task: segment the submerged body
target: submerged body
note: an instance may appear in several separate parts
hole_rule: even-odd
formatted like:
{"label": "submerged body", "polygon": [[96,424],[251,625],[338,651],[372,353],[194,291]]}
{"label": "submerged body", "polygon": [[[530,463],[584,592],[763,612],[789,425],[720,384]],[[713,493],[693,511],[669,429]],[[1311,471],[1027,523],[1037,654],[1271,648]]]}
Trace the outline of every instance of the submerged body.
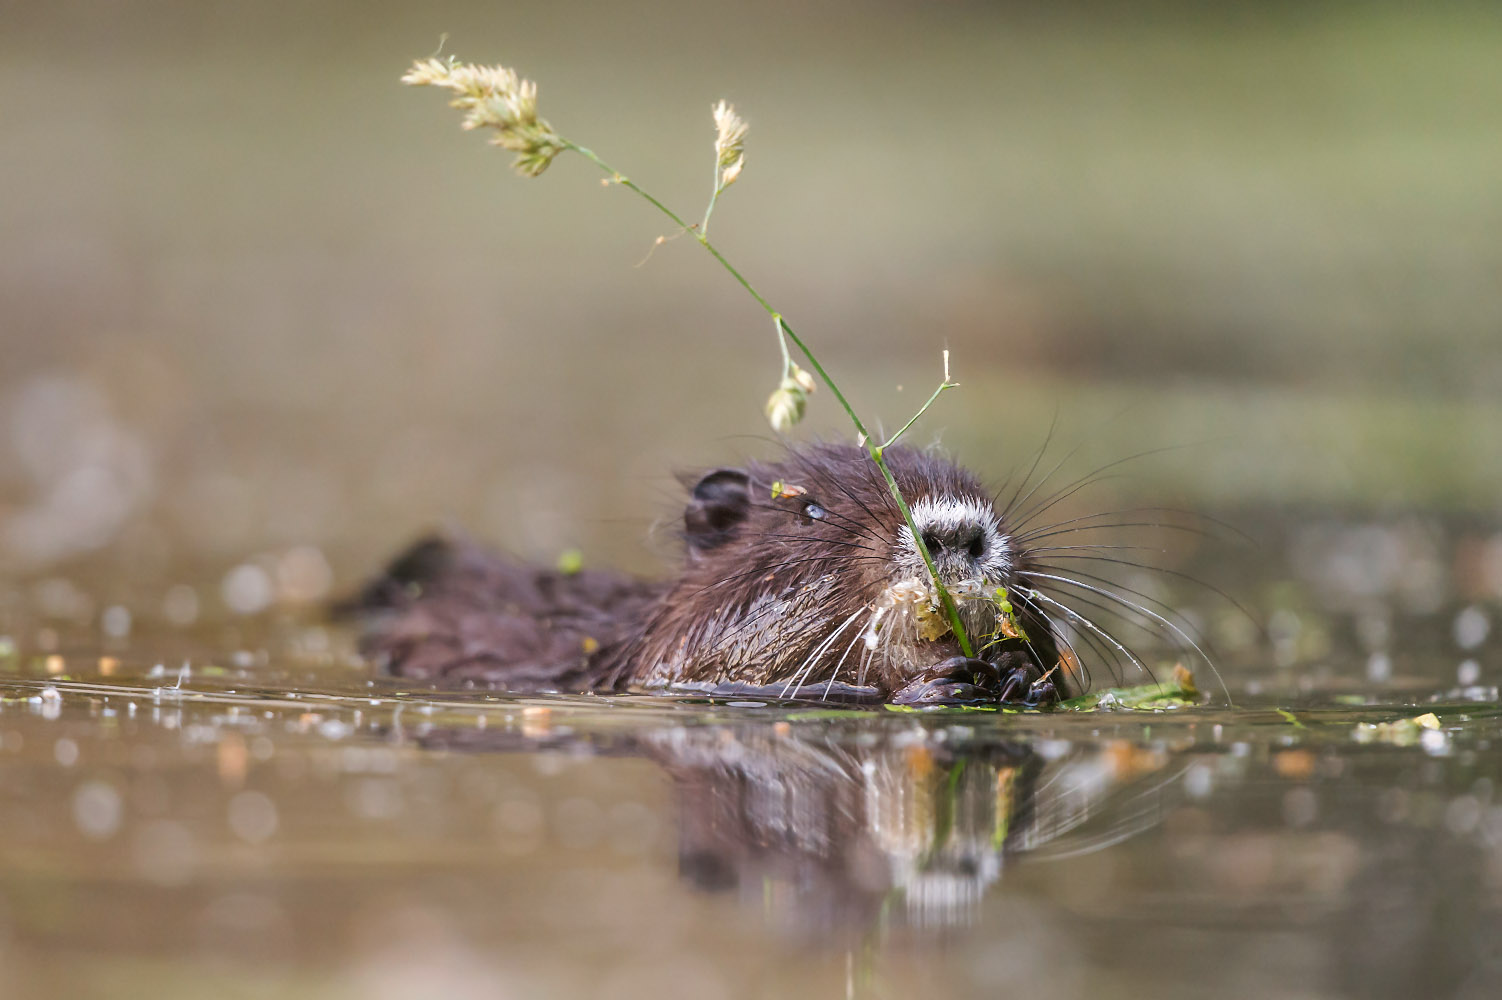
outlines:
{"label": "submerged body", "polygon": [[413,547],[368,588],[360,603],[368,615],[363,648],[395,674],[450,686],[479,686],[515,690],[602,691],[665,688],[910,703],[1053,700],[1078,688],[1078,661],[1045,612],[1047,601],[1029,577],[1029,553],[1010,532],[993,499],[974,476],[944,459],[897,447],[885,455],[944,583],[952,592],[975,654],[965,657],[933,600],[926,567],[885,483],[863,450],[848,446],[820,445],[788,452],[781,461],[710,471],[693,485],[684,515],[685,557],[677,577],[658,583],[600,571],[564,572],[525,566],[466,543],[430,540]]}

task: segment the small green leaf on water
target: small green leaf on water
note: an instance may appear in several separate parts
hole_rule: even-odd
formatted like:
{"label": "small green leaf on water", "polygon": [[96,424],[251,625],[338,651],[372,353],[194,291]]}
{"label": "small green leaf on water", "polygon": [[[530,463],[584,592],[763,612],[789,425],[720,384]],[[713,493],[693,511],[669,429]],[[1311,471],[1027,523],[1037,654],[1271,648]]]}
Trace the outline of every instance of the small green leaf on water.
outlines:
{"label": "small green leaf on water", "polygon": [[1200,695],[1191,673],[1181,665],[1176,665],[1172,681],[1122,688],[1113,688],[1087,694],[1061,702],[1059,708],[1075,711],[1087,711],[1101,709],[1119,709],[1157,711],[1184,708],[1198,704]]}
{"label": "small green leaf on water", "polygon": [[566,575],[575,575],[582,570],[584,556],[578,548],[571,548],[563,551],[558,557],[556,564],[557,571]]}
{"label": "small green leaf on water", "polygon": [[1279,708],[1275,710],[1279,715],[1296,728],[1302,729],[1306,728],[1291,711]]}

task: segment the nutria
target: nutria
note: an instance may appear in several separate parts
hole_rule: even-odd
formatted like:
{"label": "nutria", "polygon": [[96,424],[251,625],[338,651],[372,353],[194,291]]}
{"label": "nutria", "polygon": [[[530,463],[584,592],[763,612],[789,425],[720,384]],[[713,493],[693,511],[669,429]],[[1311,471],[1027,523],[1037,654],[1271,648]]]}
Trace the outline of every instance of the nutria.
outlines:
{"label": "nutria", "polygon": [[366,621],[362,648],[395,675],[445,686],[476,686],[518,691],[606,692],[665,688],[735,694],[926,704],[976,701],[1046,703],[1079,691],[1080,662],[1054,618],[1072,627],[1083,618],[1040,590],[1031,553],[979,479],[942,457],[894,446],[885,456],[973,642],[974,657],[966,657],[933,603],[925,567],[880,472],[861,448],[822,444],[791,449],[780,460],[712,470],[692,480],[683,519],[684,559],[674,579],[654,583],[595,569],[573,572],[525,566],[466,542],[429,538],[404,553],[358,599]]}

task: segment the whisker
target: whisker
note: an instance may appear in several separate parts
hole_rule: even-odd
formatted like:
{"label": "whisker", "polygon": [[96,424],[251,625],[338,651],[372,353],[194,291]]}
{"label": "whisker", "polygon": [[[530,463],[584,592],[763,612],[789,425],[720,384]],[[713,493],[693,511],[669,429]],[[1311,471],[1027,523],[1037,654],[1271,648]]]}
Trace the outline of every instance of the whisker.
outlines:
{"label": "whisker", "polygon": [[1162,548],[1155,546],[1094,543],[1046,546],[1028,546],[1025,554],[1030,555],[1040,552],[1075,550],[1125,550],[1149,552],[1164,552]]}
{"label": "whisker", "polygon": [[1083,476],[1062,488],[1051,497],[1039,502],[1041,506],[1036,507],[1025,515],[1019,517],[1015,524],[1020,527],[1042,512],[1082,488],[1099,481],[1100,474],[1129,462],[1169,451],[1179,450],[1192,446],[1180,445],[1171,445],[1147,450],[1112,461]]}
{"label": "whisker", "polygon": [[[706,652],[715,653],[722,651],[726,644],[760,621],[766,615],[785,606],[779,600],[769,600],[766,604],[737,622],[734,627],[716,637],[716,641]],[[883,558],[867,556],[853,556],[825,557],[821,556],[789,560],[777,566],[790,567],[814,563],[831,563],[829,572],[834,572],[841,566],[856,562],[887,562]],[[776,572],[775,566],[757,568],[719,581],[695,592],[695,596],[728,584],[738,579],[772,574]]]}
{"label": "whisker", "polygon": [[[1033,613],[1042,618],[1055,640],[1064,645],[1071,655],[1077,668],[1083,673],[1083,688],[1087,691],[1093,684],[1093,678],[1089,665],[1089,658],[1080,656],[1077,649],[1069,637],[1060,629],[1059,625],[1040,608],[1031,605]],[[1093,637],[1086,633],[1084,637],[1101,655],[1102,662],[1114,663],[1119,674],[1119,660],[1111,660]],[[1019,601],[1025,607],[1029,606],[1024,598]]]}
{"label": "whisker", "polygon": [[[1161,642],[1165,639],[1165,632],[1154,624],[1144,619],[1126,614],[1119,606],[1094,599],[1085,594],[1076,594],[1071,591],[1068,596],[1072,604],[1077,610],[1081,607],[1089,608],[1116,621],[1149,639]],[[1171,646],[1175,652],[1188,653],[1176,640]]]}
{"label": "whisker", "polygon": [[[1192,575],[1170,568],[1102,556],[1082,555],[1062,555],[1050,557],[1054,559],[1085,560],[1110,563],[1173,576],[1201,586],[1222,598],[1249,620],[1265,640],[1270,640],[1265,628],[1250,612],[1233,597],[1218,587]],[[1039,567],[1050,568],[1045,563],[1036,563]],[[1044,549],[1033,549],[1032,551],[1047,551]],[[1101,582],[1112,582],[1102,579]]]}
{"label": "whisker", "polygon": [[[1036,527],[1027,532],[1014,535],[1019,541],[1043,536],[1038,533],[1073,524],[1112,516],[1157,513],[1175,514],[1212,524],[1233,534],[1243,541],[1255,547],[1259,547],[1257,541],[1231,523],[1209,515],[1180,508],[1157,506],[1141,506],[1096,513]],[[1192,526],[1169,523],[1151,523],[1135,524],[1105,523],[1096,527],[1154,527],[1175,528],[1181,530],[1196,530]],[[1215,537],[1201,527],[1197,533],[1211,537]]]}
{"label": "whisker", "polygon": [[[1046,663],[1042,657],[1038,652],[1031,639],[1024,636],[1023,640],[1031,655],[1034,662],[1038,667],[1040,671],[1047,672],[1054,665]],[[1048,623],[1049,632],[1051,636],[1055,635],[1055,631],[1050,620]]]}
{"label": "whisker", "polygon": [[[853,492],[837,477],[821,476],[820,478],[831,483],[842,493],[860,508],[873,522],[880,523],[881,519]],[[811,462],[800,455],[800,460],[804,467],[812,473],[817,474],[819,471]]]}
{"label": "whisker", "polygon": [[[856,634],[836,664],[826,685],[824,693],[820,700],[823,701],[827,699],[832,688],[846,659],[855,646],[862,638],[862,630],[857,630]],[[871,608],[864,609],[869,612]]]}
{"label": "whisker", "polygon": [[[1057,580],[1062,583],[1092,593],[1099,594],[1112,603],[1104,603],[1079,594],[1071,595],[1071,601],[1110,615],[1123,624],[1132,628],[1151,638],[1160,640],[1165,636],[1159,625],[1166,625],[1178,637],[1174,647],[1186,654],[1191,649],[1202,657],[1224,690],[1226,686],[1214,662],[1186,631],[1167,619],[1116,594],[1089,586],[1081,582],[1039,574],[1040,577]],[[1126,587],[1122,589],[1183,618],[1183,615],[1166,603]],[[1082,572],[1080,575],[1109,586],[1120,586],[1114,582]],[[1214,651],[1214,647],[1195,631],[1197,639]],[[1141,621],[1124,613],[1124,608],[1141,617]],[[1186,618],[1183,623],[1186,628],[1193,628]],[[1233,704],[1227,691],[1228,703]]]}
{"label": "whisker", "polygon": [[[831,516],[822,523],[828,526],[855,535],[864,535],[877,541],[877,536],[866,526],[846,515],[825,508],[826,514]],[[750,501],[747,505],[753,509],[770,511],[791,518],[806,519],[807,515],[800,509],[788,506],[781,506],[765,502]]]}
{"label": "whisker", "polygon": [[[1080,570],[1048,566],[1039,564],[1039,569],[1051,569],[1058,573],[1068,573],[1104,587],[1114,588],[1121,593],[1111,591],[1112,596],[1127,603],[1120,597],[1120,593],[1130,594],[1167,613],[1176,616],[1181,624],[1188,628],[1194,628],[1193,624],[1180,610],[1160,599],[1110,579]],[[1202,635],[1197,635],[1198,640],[1210,646],[1209,641]],[[1037,574],[1042,578],[1046,574]],[[1138,610],[1134,605],[1132,610]]]}
{"label": "whisker", "polygon": [[1234,707],[1234,702],[1227,686],[1213,662],[1200,646],[1189,635],[1168,619],[1148,609],[1137,605],[1109,591],[1094,587],[1066,577],[1031,573],[1029,575],[1082,588],[1139,611],[1171,629],[1193,648],[1215,676],[1227,699],[1227,703]]}
{"label": "whisker", "polygon": [[[836,511],[824,508],[827,518],[823,523],[839,530],[845,531],[853,535],[862,535],[876,542],[883,541],[875,532],[851,518]],[[749,503],[750,507],[779,513],[791,517],[803,518],[807,516],[801,511],[764,503]]]}
{"label": "whisker", "polygon": [[781,697],[786,697],[788,691],[798,686],[803,676],[811,672],[817,663],[818,658],[832,645],[848,626],[867,610],[862,607],[845,619],[843,623],[813,650],[788,681],[781,692]]}
{"label": "whisker", "polygon": [[1057,608],[1072,619],[1078,621],[1088,629],[1101,637],[1120,653],[1124,655],[1156,684],[1155,674],[1141,660],[1112,635],[1092,621],[1061,602],[1034,588],[1026,588],[1025,593],[1034,598]]}
{"label": "whisker", "polygon": [[872,552],[876,551],[873,547],[865,544],[835,539],[821,538],[811,534],[805,535],[771,532],[761,532],[743,537],[788,539],[813,544],[820,544],[837,545]]}
{"label": "whisker", "polygon": [[753,612],[747,612],[745,616],[736,621],[732,628],[716,636],[715,642],[705,651],[711,655],[722,651],[730,641],[738,637],[769,614],[781,610],[785,610],[783,603],[776,600],[769,600]]}
{"label": "whisker", "polygon": [[1123,474],[1105,475],[1101,471],[1083,480],[1075,482],[1062,488],[1054,494],[1041,500],[1036,506],[1024,514],[1018,515],[1011,523],[1018,528],[1025,526],[1035,518],[1056,504],[1091,486],[1114,479],[1124,478]]}
{"label": "whisker", "polygon": [[1074,447],[1061,458],[1020,500],[1014,499],[1002,512],[1003,519],[1010,521],[1013,513],[1017,508],[1027,503],[1039,489],[1043,487],[1062,466],[1079,451],[1084,442]]}
{"label": "whisker", "polygon": [[[1125,673],[1121,654],[1107,645],[1090,631],[1081,630],[1070,622],[1071,629],[1078,640],[1084,643],[1099,661],[1108,668],[1113,679],[1118,683],[1125,683]],[[1090,658],[1080,657],[1077,649],[1072,643],[1058,628],[1056,623],[1046,615],[1040,607],[1030,602],[1027,594],[1020,588],[1012,588],[1013,602],[1029,608],[1049,621],[1057,638],[1075,651],[1076,658],[1085,674],[1087,686],[1094,682],[1089,666]]]}
{"label": "whisker", "polygon": [[1135,528],[1149,528],[1180,531],[1202,537],[1212,538],[1217,537],[1205,529],[1193,526],[1166,522],[1138,521],[1140,522],[1105,522],[1073,527],[1051,526],[1058,530],[1045,530],[1039,529],[1025,535],[1014,536],[1014,541],[1021,547],[1026,548],[1032,541],[1087,531],[1116,530]]}
{"label": "whisker", "polygon": [[[1058,422],[1059,411],[1056,404],[1049,428],[1033,459],[1028,471],[1018,483],[1017,487],[1008,503],[1002,510],[1011,510],[1016,503],[1017,497],[1035,472],[1051,441]],[[1005,491],[1007,485],[1011,482],[1012,474],[1009,474],[1007,480],[993,497],[993,507],[999,502],[1001,493]]]}

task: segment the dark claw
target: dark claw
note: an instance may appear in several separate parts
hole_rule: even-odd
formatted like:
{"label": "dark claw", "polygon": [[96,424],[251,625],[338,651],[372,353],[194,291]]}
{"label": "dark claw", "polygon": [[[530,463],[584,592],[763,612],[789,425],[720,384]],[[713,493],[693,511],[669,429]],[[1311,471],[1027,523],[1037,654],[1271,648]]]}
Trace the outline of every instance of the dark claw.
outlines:
{"label": "dark claw", "polygon": [[1023,693],[1028,683],[1026,675],[1026,668],[1019,668],[1012,671],[1003,683],[1000,692],[998,701],[1006,702],[1024,701]]}
{"label": "dark claw", "polygon": [[896,693],[892,699],[895,704],[910,705],[948,705],[992,702],[994,698],[975,686],[961,682],[937,680],[913,682]]}
{"label": "dark claw", "polygon": [[920,676],[924,679],[941,679],[964,680],[979,687],[993,687],[1000,681],[1000,672],[995,664],[985,660],[956,656],[945,660],[926,670]]}
{"label": "dark claw", "polygon": [[1035,665],[1028,662],[1007,669],[988,661],[957,656],[930,667],[891,697],[894,703],[908,705],[933,705],[1001,702],[1032,707],[1057,701],[1059,694],[1053,682],[1041,676]]}
{"label": "dark claw", "polygon": [[1000,701],[1034,707],[1055,702],[1060,699],[1059,691],[1049,674],[1043,674],[1032,660],[1019,657],[1011,657],[1006,661],[1009,665],[1001,668],[1005,679],[1001,686]]}
{"label": "dark claw", "polygon": [[981,660],[957,656],[930,667],[906,686],[894,693],[893,703],[909,705],[933,705],[990,702],[996,700],[996,690],[1001,675],[994,664]]}
{"label": "dark claw", "polygon": [[1053,682],[1049,680],[1041,679],[1031,684],[1025,704],[1032,706],[1060,701],[1060,697],[1057,689]]}

